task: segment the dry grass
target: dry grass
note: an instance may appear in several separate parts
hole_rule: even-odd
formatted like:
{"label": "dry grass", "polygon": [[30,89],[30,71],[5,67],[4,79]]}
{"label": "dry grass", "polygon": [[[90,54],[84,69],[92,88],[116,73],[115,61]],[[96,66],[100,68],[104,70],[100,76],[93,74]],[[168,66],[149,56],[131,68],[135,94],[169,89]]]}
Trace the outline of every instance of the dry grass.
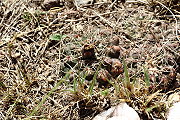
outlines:
{"label": "dry grass", "polygon": [[[179,10],[174,8],[179,4],[173,4],[173,1],[167,3],[157,2],[131,2],[129,1],[125,4],[98,3],[82,7],[70,6],[67,4],[61,8],[48,11],[44,11],[39,4],[42,4],[40,0],[20,0],[16,1],[0,1],[0,119],[71,119],[91,119],[97,114],[103,110],[117,104],[122,101],[125,101],[137,111],[142,119],[165,119],[168,106],[169,108],[167,97],[176,91],[179,95],[180,73],[179,69],[180,64],[179,31],[180,27],[179,16]],[[121,55],[119,59],[123,62],[125,74],[122,74],[109,80],[110,84],[108,87],[99,87],[96,79],[99,70],[103,69],[103,61],[106,55],[107,49],[111,46],[114,39],[119,40],[119,45],[121,48]],[[90,64],[81,59],[81,48],[86,44],[93,44],[95,47],[97,59]],[[88,69],[94,72],[92,80],[86,80],[88,73]],[[56,41],[49,37],[55,34],[58,36]],[[168,6],[168,10],[161,5]],[[159,7],[162,8],[159,12]]]}

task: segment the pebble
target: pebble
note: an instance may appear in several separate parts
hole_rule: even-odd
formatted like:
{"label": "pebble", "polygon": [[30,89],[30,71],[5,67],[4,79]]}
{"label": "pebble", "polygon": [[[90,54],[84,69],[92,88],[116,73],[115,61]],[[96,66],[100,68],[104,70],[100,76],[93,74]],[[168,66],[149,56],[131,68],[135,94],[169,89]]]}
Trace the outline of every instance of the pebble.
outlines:
{"label": "pebble", "polygon": [[96,116],[95,116],[93,120],[140,120],[140,118],[136,111],[131,107],[130,107],[125,103],[120,103],[120,104],[114,107],[112,107],[105,111],[101,113]]}

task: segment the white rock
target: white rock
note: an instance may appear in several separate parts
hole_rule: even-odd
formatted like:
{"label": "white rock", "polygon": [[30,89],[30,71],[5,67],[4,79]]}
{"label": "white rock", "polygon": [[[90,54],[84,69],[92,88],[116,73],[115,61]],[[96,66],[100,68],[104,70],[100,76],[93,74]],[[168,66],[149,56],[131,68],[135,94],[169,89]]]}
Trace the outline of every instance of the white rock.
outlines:
{"label": "white rock", "polygon": [[116,116],[106,119],[109,120],[130,120],[124,116],[118,117],[120,116]]}
{"label": "white rock", "polygon": [[140,120],[139,116],[135,110],[127,105],[126,103],[120,103],[120,104],[105,111],[96,116],[93,120]]}
{"label": "white rock", "polygon": [[75,0],[75,3],[78,5],[83,5],[88,4],[93,2],[93,0]]}
{"label": "white rock", "polygon": [[172,107],[170,107],[168,117],[167,115],[167,120],[180,120],[180,102],[176,102],[178,103],[174,103]]}

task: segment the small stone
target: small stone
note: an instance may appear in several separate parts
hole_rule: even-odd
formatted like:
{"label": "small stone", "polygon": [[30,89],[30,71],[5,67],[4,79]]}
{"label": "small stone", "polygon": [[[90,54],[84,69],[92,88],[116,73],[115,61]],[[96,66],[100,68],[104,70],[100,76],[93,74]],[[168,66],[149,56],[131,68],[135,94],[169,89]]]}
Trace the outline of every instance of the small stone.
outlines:
{"label": "small stone", "polygon": [[102,86],[107,86],[109,84],[108,80],[110,80],[111,76],[107,70],[106,70],[103,69],[99,71],[97,76],[97,80],[99,83],[100,88]]}
{"label": "small stone", "polygon": [[112,107],[105,111],[99,114],[92,119],[94,120],[140,120],[140,118],[136,111],[131,107],[130,107],[125,103],[120,103],[120,104],[114,107]]}
{"label": "small stone", "polygon": [[180,95],[177,91],[176,93],[174,93],[170,95],[169,94],[168,101],[170,104],[173,103],[180,101]]}
{"label": "small stone", "polygon": [[92,4],[94,0],[75,0],[75,2],[77,5],[81,5]]}
{"label": "small stone", "polygon": [[120,38],[116,35],[115,37],[114,35],[110,42],[110,44],[115,45],[119,45]]}
{"label": "small stone", "polygon": [[95,49],[94,45],[90,44],[85,44],[87,45],[84,45],[81,51],[82,53],[82,59],[85,60],[92,60],[96,59],[95,53]]}
{"label": "small stone", "polygon": [[117,59],[112,59],[112,66],[110,72],[110,73],[113,77],[117,77],[118,76],[124,72],[122,63]]}
{"label": "small stone", "polygon": [[108,56],[112,58],[119,58],[120,54],[120,52],[121,48],[118,46],[111,46],[109,50],[107,52]]}
{"label": "small stone", "polygon": [[174,104],[172,105],[174,106],[170,107],[169,112],[167,118],[167,120],[180,120],[180,114],[179,116],[180,106],[180,102],[178,102]]}
{"label": "small stone", "polygon": [[109,73],[114,77],[116,77],[123,73],[124,72],[122,62],[121,64],[120,60],[116,59],[112,59],[108,57],[104,59],[104,66]]}

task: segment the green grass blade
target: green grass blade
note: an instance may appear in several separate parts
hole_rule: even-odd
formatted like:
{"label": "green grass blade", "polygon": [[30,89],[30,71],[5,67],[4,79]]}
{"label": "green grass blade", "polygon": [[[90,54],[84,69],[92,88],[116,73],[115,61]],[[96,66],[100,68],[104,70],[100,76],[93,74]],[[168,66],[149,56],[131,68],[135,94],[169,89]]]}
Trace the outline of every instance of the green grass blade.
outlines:
{"label": "green grass blade", "polygon": [[96,81],[96,76],[97,78],[98,71],[96,71],[94,77],[93,75],[93,79],[90,85],[89,90],[91,96],[93,93],[93,89],[95,85]]}
{"label": "green grass blade", "polygon": [[123,60],[124,69],[125,77],[125,85],[128,89],[130,86],[130,79],[127,66],[124,58]]}
{"label": "green grass blade", "polygon": [[78,84],[77,85],[77,80],[76,77],[73,81],[73,89],[75,94],[77,92],[77,88]]}
{"label": "green grass blade", "polygon": [[150,78],[148,72],[148,71],[144,66],[144,73],[145,79],[144,77],[146,85],[146,86],[150,86]]}
{"label": "green grass blade", "polygon": [[54,34],[50,35],[49,39],[51,40],[55,40],[59,41],[67,36],[65,35],[57,34]]}
{"label": "green grass blade", "polygon": [[97,80],[96,80],[98,73],[98,72],[101,67],[101,62],[97,69],[93,77],[93,79],[90,85],[89,90],[91,96],[93,93],[93,89]]}

